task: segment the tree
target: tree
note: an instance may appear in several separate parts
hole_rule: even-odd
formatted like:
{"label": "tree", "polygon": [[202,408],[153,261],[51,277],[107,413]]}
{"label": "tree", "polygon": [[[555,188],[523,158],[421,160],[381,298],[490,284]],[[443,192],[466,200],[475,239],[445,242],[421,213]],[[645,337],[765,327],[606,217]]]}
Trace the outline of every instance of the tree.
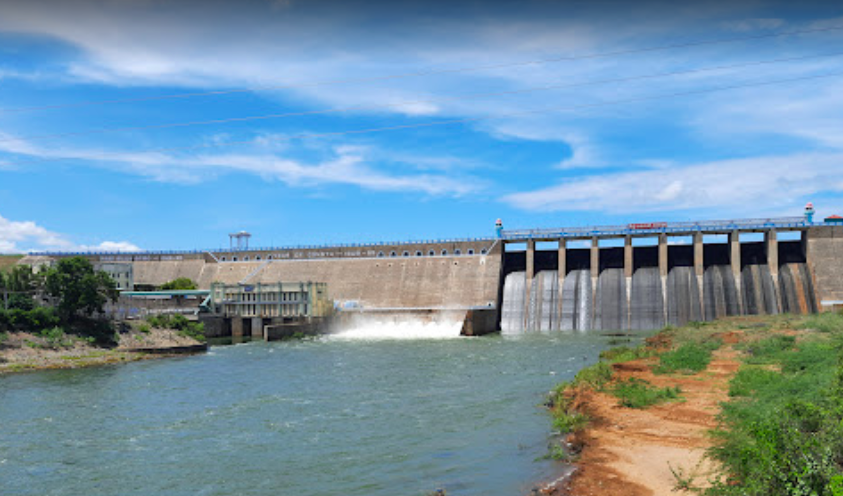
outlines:
{"label": "tree", "polygon": [[70,322],[80,317],[90,317],[97,313],[103,313],[103,307],[108,300],[115,301],[119,295],[115,283],[105,271],[95,271],[91,263],[83,257],[74,257],[60,260],[56,266],[47,272],[46,281],[47,292],[59,301],[57,307],[60,316],[64,322]]}
{"label": "tree", "polygon": [[196,283],[190,279],[182,277],[168,282],[161,286],[161,290],[193,290],[197,289]]}

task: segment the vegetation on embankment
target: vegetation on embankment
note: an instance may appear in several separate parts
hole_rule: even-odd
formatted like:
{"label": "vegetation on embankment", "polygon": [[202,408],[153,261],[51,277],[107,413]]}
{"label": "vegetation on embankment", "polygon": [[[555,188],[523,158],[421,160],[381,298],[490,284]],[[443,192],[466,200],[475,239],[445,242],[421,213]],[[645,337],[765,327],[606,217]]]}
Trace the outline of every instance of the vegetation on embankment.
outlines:
{"label": "vegetation on embankment", "polygon": [[[757,495],[843,496],[843,314],[829,313],[811,316],[787,315],[731,318],[711,323],[692,323],[685,327],[664,329],[637,348],[617,348],[603,352],[600,362],[581,371],[573,382],[561,385],[551,394],[551,409],[557,431],[572,433],[573,448],[591,449],[585,439],[600,443],[603,454],[636,451],[636,444],[613,451],[611,444],[640,436],[652,443],[665,429],[665,452],[676,456],[677,434],[683,427],[662,425],[668,419],[696,418],[690,425],[705,426],[696,440],[688,437],[687,452],[706,450],[708,461],[688,455],[698,465],[708,463],[714,469],[705,474],[694,474],[695,467],[663,467],[672,474],[671,489],[681,489],[710,496]],[[641,422],[641,433],[628,423],[621,433],[608,432],[629,419],[628,408],[645,408],[664,401],[681,401],[682,392],[670,389],[681,385],[697,389],[718,377],[712,384],[714,396],[699,403],[706,408],[692,408],[681,403],[666,403]],[[646,482],[657,483],[658,476],[635,479],[636,469],[618,469],[613,476],[628,476],[618,492],[635,493],[630,487],[656,490]],[[616,406],[598,410],[604,418],[594,418],[588,402],[607,395],[618,398]],[[586,467],[579,478],[596,477],[601,473],[618,467],[603,463],[590,472]],[[550,448],[553,455],[572,459],[570,451],[561,445]],[[711,369],[713,352],[720,358],[716,369]],[[638,377],[648,377],[661,387],[656,387]],[[651,456],[658,443],[645,446]],[[577,489],[588,488],[588,481],[580,481]],[[602,494],[615,494],[604,487]],[[702,397],[697,390],[694,401]]]}
{"label": "vegetation on embankment", "polygon": [[131,351],[144,350],[157,352],[190,350],[200,346],[204,339],[203,326],[180,316],[155,318],[151,323],[115,323],[105,318],[104,307],[108,301],[114,301],[118,294],[113,280],[104,272],[95,270],[89,261],[80,257],[61,259],[55,266],[35,273],[30,266],[16,266],[6,273],[0,274],[0,373],[4,372],[46,368],[60,368],[107,363],[143,358],[139,355],[126,355]]}
{"label": "vegetation on embankment", "polygon": [[[66,333],[59,327],[35,333],[31,332],[16,332],[0,333],[0,375],[12,372],[65,368],[76,368],[126,362],[167,356],[170,349],[174,355],[185,349],[201,348],[202,343],[175,330],[153,328],[140,322],[118,326],[117,332],[113,335],[114,343],[108,346],[99,345],[92,339]],[[149,350],[155,350],[156,354],[150,354]]]}

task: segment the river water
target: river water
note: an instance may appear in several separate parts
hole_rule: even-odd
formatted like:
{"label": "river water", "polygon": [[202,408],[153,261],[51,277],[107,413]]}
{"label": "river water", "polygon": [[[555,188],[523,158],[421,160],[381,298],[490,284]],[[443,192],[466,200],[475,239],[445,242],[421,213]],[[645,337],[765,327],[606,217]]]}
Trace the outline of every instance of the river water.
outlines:
{"label": "river water", "polygon": [[[551,419],[540,405],[547,391],[595,360],[611,338],[594,334],[545,333],[475,338],[454,338],[452,330],[394,333],[380,328],[311,340],[212,347],[208,354],[78,370],[50,371],[0,377],[0,493],[4,495],[142,496],[155,495],[320,495],[369,496],[423,495],[443,487],[449,496],[526,494],[535,482],[551,477],[562,468],[557,461],[537,460],[546,454]],[[402,334],[414,339],[393,339]]]}

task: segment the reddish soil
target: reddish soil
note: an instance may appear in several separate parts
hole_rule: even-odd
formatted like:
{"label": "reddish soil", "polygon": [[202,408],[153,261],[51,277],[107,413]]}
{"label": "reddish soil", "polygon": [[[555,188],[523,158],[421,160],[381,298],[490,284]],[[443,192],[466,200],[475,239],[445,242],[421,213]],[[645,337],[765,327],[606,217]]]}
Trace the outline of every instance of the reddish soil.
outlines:
{"label": "reddish soil", "polygon": [[[618,379],[636,378],[644,379],[659,387],[680,386],[685,401],[658,405],[642,410],[619,406],[617,398],[608,394],[591,391],[577,391],[576,401],[593,419],[588,428],[570,439],[573,445],[582,447],[582,453],[576,464],[578,469],[568,483],[567,493],[578,496],[636,496],[673,494],[678,486],[677,474],[683,479],[693,479],[696,487],[704,484],[707,475],[718,468],[703,455],[712,444],[707,432],[715,426],[720,403],[728,399],[728,382],[738,369],[737,353],[728,344],[716,352],[707,370],[694,375],[654,375],[649,369],[656,359],[645,359],[614,365]],[[731,332],[722,336],[726,344],[739,342],[741,333]]]}

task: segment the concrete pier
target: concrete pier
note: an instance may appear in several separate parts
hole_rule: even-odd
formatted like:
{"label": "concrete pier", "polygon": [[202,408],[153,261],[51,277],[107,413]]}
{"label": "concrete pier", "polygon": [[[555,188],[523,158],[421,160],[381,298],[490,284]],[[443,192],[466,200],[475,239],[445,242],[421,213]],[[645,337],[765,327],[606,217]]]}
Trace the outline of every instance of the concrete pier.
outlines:
{"label": "concrete pier", "polygon": [[658,259],[659,275],[661,279],[662,296],[664,304],[664,321],[668,323],[668,289],[667,278],[669,268],[667,234],[659,234],[658,241]]}
{"label": "concrete pier", "polygon": [[739,296],[737,300],[741,315],[745,313],[745,307],[742,289],[742,269],[741,260],[740,237],[740,231],[734,230],[728,234],[728,241],[730,253],[730,263],[734,278],[737,291]]}
{"label": "concrete pier", "polygon": [[703,234],[699,232],[693,234],[693,239],[694,273],[696,277],[698,289],[700,297],[700,307],[704,313],[705,309],[704,274],[705,269],[704,264],[704,253]]}
{"label": "concrete pier", "polygon": [[532,282],[535,274],[535,249],[536,247],[534,239],[527,242],[526,263],[525,292],[524,305],[524,327],[528,325],[527,319],[529,318],[529,314]]}
{"label": "concrete pier", "polygon": [[765,234],[765,241],[767,264],[769,268],[771,275],[775,292],[776,306],[776,312],[779,313],[782,311],[782,297],[779,276],[779,262],[777,233],[774,229],[770,229]]}
{"label": "concrete pier", "polygon": [[627,235],[624,239],[624,277],[625,279],[627,311],[626,316],[627,327],[631,326],[632,304],[631,296],[632,294],[632,279],[634,271],[634,261],[632,241],[632,237]]}
{"label": "concrete pier", "polygon": [[[557,269],[558,293],[561,295],[564,287],[564,280],[567,274],[567,241],[561,238],[558,242],[558,248],[557,253],[558,265]],[[561,316],[563,308],[563,298],[560,296],[558,299],[557,315]]]}
{"label": "concrete pier", "polygon": [[[598,281],[600,272],[600,262],[599,237],[592,237],[590,253],[590,273],[592,281],[591,290],[592,288],[592,302],[596,302],[597,300]],[[590,319],[594,319],[594,313],[593,312]]]}

